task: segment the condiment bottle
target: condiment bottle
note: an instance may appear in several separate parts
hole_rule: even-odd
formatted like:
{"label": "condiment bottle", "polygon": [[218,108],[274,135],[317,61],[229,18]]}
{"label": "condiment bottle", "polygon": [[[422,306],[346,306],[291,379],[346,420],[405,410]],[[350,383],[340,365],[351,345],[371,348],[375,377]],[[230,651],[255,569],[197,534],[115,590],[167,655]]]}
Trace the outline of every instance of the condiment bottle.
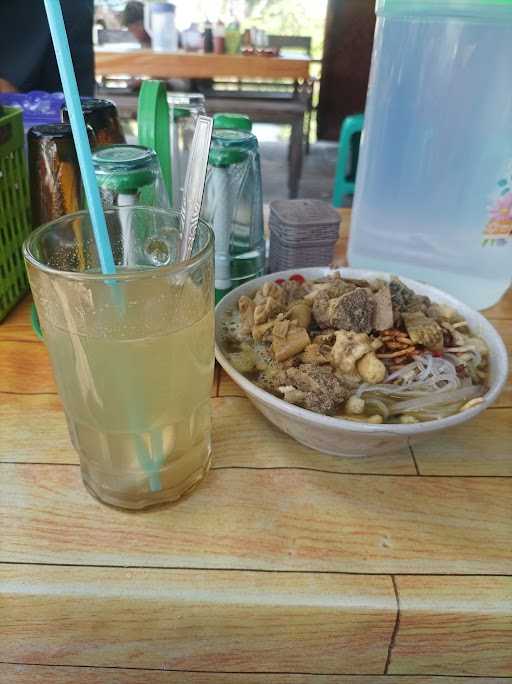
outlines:
{"label": "condiment bottle", "polygon": [[204,39],[204,53],[212,53],[214,50],[213,33],[212,24],[208,19],[205,23],[204,28],[203,41]]}
{"label": "condiment bottle", "polygon": [[224,54],[225,50],[225,24],[220,20],[217,21],[213,30],[213,36],[214,54]]}
{"label": "condiment bottle", "polygon": [[226,53],[231,54],[236,54],[240,52],[241,40],[240,25],[239,21],[235,18],[233,18],[228,25],[225,32],[225,47]]}

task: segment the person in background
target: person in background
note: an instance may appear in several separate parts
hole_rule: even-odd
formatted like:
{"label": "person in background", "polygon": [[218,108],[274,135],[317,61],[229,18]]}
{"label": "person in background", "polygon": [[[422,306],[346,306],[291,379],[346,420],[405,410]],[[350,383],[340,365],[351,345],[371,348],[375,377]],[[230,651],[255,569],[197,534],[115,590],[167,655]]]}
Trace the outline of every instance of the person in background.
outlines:
{"label": "person in background", "polygon": [[[43,0],[16,0],[15,2],[0,0],[0,92],[41,90],[49,92],[56,92],[62,89],[44,6]],[[79,91],[82,96],[93,96],[95,88],[92,34],[94,0],[61,0],[62,8],[69,40]]]}
{"label": "person in background", "polygon": [[131,0],[126,5],[121,18],[122,23],[132,34],[141,45],[142,47],[149,48],[151,47],[151,39],[144,27],[144,3],[137,0]]}

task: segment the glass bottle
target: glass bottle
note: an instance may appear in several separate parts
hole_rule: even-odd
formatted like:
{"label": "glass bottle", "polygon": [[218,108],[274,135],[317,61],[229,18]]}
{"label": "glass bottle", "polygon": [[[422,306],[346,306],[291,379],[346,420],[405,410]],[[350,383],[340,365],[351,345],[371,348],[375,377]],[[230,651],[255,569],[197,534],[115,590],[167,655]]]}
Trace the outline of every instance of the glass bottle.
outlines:
{"label": "glass bottle", "polygon": [[[28,154],[33,226],[35,227],[66,215],[80,210],[82,201],[81,176],[70,124],[64,123],[33,126],[28,133]],[[89,142],[94,145],[94,134],[89,127]]]}
{"label": "glass bottle", "polygon": [[[95,135],[95,143],[97,147],[107,145],[121,144],[126,143],[119,119],[117,109],[114,103],[108,100],[85,97],[81,99],[82,105],[82,109],[86,123],[91,127]],[[62,107],[62,119],[65,123],[69,123],[69,115],[66,107]]]}
{"label": "glass bottle", "polygon": [[216,239],[215,255],[216,271],[216,295],[217,301],[231,289],[245,282],[263,274],[265,267],[265,243],[264,239],[260,166],[257,139],[251,133],[237,130],[220,130],[213,133],[202,211],[202,217],[213,226]]}

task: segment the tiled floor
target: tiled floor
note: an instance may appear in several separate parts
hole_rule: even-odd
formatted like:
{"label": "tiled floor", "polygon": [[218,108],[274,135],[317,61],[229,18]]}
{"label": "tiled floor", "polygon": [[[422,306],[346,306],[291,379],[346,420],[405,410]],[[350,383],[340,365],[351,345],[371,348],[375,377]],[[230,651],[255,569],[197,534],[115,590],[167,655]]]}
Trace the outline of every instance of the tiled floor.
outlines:
{"label": "tiled floor", "polygon": [[[288,147],[286,126],[260,125],[253,127],[259,141],[261,158],[264,202],[267,203],[275,199],[287,198],[288,163],[287,158]],[[330,202],[331,198],[337,151],[337,143],[321,141],[310,144],[310,154],[304,156],[304,165],[299,194],[300,197],[320,199]]]}

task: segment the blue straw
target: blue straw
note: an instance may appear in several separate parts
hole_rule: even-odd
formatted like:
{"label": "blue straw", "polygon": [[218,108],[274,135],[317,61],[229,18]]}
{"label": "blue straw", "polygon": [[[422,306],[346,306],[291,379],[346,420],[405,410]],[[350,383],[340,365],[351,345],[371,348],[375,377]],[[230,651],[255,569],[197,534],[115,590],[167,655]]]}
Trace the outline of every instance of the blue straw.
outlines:
{"label": "blue straw", "polygon": [[61,8],[60,0],[44,0],[47,15],[64,93],[81,173],[92,223],[93,231],[99,256],[102,273],[111,274],[116,272],[111,245],[94,170],[87,132],[77,85]]}
{"label": "blue straw", "polygon": [[[89,142],[66,32],[60,0],[44,0],[47,15],[64,93],[84,187],[100,262],[102,274],[114,274],[116,270],[109,236],[93,165]],[[137,448],[139,461],[149,477],[151,491],[161,491],[160,471],[157,470],[159,463],[154,464],[149,461],[143,443],[141,448]],[[114,288],[114,297],[122,311],[126,307],[121,292]]]}

